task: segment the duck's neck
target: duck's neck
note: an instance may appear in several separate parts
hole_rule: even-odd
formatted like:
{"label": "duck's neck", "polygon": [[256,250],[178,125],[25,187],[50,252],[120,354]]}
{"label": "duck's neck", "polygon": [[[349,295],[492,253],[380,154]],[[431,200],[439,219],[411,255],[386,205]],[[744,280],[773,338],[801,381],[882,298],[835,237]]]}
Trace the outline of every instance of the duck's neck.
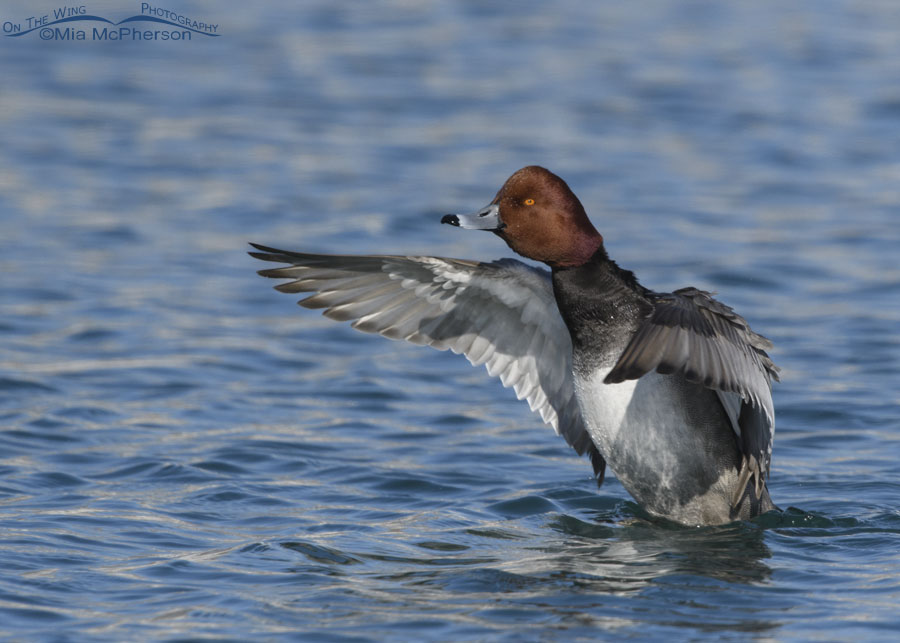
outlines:
{"label": "duck's neck", "polygon": [[621,269],[608,255],[601,245],[588,261],[578,266],[551,268],[554,293],[559,310],[570,332],[577,363],[582,360],[579,356],[591,355],[595,359],[608,356],[609,360],[620,354],[640,322],[650,311],[650,304],[646,296],[647,291],[637,281],[632,272]]}

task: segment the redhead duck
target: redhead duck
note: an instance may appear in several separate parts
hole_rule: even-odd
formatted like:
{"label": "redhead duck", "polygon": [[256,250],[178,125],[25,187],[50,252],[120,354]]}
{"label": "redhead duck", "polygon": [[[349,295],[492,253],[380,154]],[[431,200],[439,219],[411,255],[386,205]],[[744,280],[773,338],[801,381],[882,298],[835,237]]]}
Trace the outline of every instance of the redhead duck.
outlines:
{"label": "redhead duck", "polygon": [[627,491],[648,513],[688,525],[709,525],[750,518],[775,508],[766,487],[775,428],[771,386],[779,371],[767,354],[772,343],[751,330],[745,319],[701,289],[685,288],[669,293],[653,292],[611,259],[579,200],[561,178],[539,166],[528,166],[512,174],[489,205],[471,214],[446,214],[441,223],[495,233],[519,255],[547,264],[549,271],[512,259],[484,262],[426,256],[350,256],[296,253],[254,244],[254,258],[288,265],[260,271],[261,276],[292,280],[275,287],[283,293],[314,293],[299,302],[354,328],[462,354],[510,387],[580,454],[588,454],[600,484],[608,464]]}

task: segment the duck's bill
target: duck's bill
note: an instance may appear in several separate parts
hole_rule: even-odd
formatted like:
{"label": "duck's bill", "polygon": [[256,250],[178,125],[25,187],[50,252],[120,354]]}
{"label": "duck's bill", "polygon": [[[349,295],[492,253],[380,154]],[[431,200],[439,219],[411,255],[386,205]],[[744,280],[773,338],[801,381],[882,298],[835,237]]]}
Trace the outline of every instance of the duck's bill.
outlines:
{"label": "duck's bill", "polygon": [[442,217],[441,222],[466,229],[485,230],[494,231],[503,229],[506,225],[501,222],[499,214],[499,205],[495,204],[491,204],[475,212],[466,214],[447,214]]}

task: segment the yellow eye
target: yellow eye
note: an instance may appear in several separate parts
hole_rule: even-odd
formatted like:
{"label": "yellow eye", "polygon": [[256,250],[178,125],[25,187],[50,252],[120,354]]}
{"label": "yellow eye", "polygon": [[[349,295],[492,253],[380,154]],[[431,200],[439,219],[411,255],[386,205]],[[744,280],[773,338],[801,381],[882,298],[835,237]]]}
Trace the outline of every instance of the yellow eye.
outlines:
{"label": "yellow eye", "polygon": [[529,198],[524,201],[524,204],[528,206],[534,205],[535,201],[533,200],[535,199]]}

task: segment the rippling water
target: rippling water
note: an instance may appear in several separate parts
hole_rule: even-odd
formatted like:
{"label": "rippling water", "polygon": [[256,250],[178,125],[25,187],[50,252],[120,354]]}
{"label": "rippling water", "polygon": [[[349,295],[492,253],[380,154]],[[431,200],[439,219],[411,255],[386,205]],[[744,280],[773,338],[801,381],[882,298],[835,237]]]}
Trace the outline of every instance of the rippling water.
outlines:
{"label": "rippling water", "polygon": [[[400,2],[182,3],[182,13],[219,25],[220,37],[180,42],[58,42],[0,36],[0,223],[0,635],[19,640],[257,639],[388,640],[586,640],[606,637],[663,638],[893,639],[900,628],[900,334],[900,83],[900,13],[894,3],[680,3]],[[774,342],[784,381],[775,389],[778,424],[770,490],[785,514],[719,527],[687,529],[647,519],[612,476],[598,491],[588,466],[505,389],[459,357],[355,333],[296,306],[253,272],[262,266],[244,254],[247,240],[314,251],[421,253],[488,259],[510,254],[498,239],[437,225],[441,212],[479,208],[513,170],[530,163],[546,165],[567,179],[604,235],[611,255],[655,290],[691,285],[716,290]],[[0,23],[41,14],[39,3],[5,3]],[[99,1],[88,12],[121,20],[135,7]]]}

